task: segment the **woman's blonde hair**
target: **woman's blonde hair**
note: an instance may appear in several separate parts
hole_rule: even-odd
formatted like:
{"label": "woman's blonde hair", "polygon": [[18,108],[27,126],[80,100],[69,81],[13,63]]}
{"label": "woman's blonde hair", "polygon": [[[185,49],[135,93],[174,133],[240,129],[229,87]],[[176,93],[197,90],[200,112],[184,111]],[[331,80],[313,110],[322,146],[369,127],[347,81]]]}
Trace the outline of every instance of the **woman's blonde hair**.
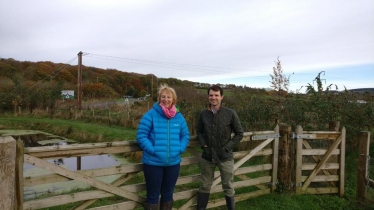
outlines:
{"label": "woman's blonde hair", "polygon": [[158,91],[158,101],[160,104],[161,100],[161,95],[163,92],[170,93],[172,95],[173,99],[173,104],[175,105],[177,102],[177,95],[174,89],[170,87],[166,84],[161,84]]}

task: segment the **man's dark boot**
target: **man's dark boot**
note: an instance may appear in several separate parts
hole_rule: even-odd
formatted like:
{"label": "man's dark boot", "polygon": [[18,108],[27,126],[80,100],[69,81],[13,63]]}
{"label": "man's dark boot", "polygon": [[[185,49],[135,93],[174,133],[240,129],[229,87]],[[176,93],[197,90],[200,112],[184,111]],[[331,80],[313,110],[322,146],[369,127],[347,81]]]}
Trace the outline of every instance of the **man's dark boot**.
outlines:
{"label": "man's dark boot", "polygon": [[152,204],[144,203],[144,210],[157,210],[158,208],[158,204]]}
{"label": "man's dark boot", "polygon": [[226,203],[228,210],[235,210],[235,196],[230,197],[226,196],[225,195]]}
{"label": "man's dark boot", "polygon": [[197,210],[204,210],[206,209],[210,194],[211,193],[198,193],[197,204]]}
{"label": "man's dark boot", "polygon": [[170,202],[161,202],[160,209],[161,210],[172,210],[173,205],[173,201],[168,201]]}

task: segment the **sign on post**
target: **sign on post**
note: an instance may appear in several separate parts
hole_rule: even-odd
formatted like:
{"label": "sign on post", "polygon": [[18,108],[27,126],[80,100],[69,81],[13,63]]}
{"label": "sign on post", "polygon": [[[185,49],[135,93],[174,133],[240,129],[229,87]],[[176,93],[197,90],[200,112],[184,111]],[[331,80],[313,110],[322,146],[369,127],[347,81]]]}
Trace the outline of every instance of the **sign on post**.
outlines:
{"label": "sign on post", "polygon": [[74,99],[74,90],[62,90],[62,91],[61,95],[63,99]]}

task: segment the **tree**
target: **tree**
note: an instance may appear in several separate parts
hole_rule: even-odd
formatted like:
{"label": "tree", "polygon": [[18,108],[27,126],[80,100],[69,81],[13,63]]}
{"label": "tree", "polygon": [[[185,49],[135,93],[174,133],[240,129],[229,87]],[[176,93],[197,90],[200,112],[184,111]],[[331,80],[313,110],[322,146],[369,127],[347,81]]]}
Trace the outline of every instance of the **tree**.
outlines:
{"label": "tree", "polygon": [[283,70],[281,64],[281,62],[278,56],[276,63],[275,61],[276,66],[274,67],[273,68],[273,76],[271,73],[270,76],[272,80],[270,81],[271,85],[271,88],[278,92],[279,95],[282,95],[282,92],[288,92],[289,84],[290,80],[290,76],[287,77],[284,73],[283,75]]}
{"label": "tree", "polygon": [[[314,81],[316,81],[317,85],[317,92],[314,87],[314,86],[309,83],[308,84],[306,92],[308,94],[318,95],[317,94],[320,96],[321,95],[323,91],[322,80],[326,80],[325,79],[321,79],[321,74],[323,73],[324,75],[325,71],[321,71],[315,79]],[[326,92],[329,92],[333,84],[331,84],[326,88]],[[337,84],[336,86],[335,84],[335,89],[338,90]]]}

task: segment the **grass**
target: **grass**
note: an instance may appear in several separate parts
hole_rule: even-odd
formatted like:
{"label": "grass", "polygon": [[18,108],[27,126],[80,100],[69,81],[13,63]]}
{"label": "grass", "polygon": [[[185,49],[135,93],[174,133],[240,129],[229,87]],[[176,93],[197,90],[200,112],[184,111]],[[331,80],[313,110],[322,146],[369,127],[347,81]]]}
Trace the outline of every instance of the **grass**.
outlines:
{"label": "grass", "polygon": [[[328,207],[323,201],[327,196],[311,196],[310,195],[302,196],[297,195],[275,194],[271,194],[237,203],[237,208],[235,208],[239,210],[244,209],[258,210],[267,209],[282,209],[286,210],[290,209],[295,210],[301,209],[305,210],[310,209],[317,209],[315,210],[324,209],[338,209],[342,206],[337,204],[339,203],[334,203],[333,207],[329,205]],[[334,197],[332,196],[328,196],[329,197]],[[344,209],[346,208],[341,208]]]}
{"label": "grass", "polygon": [[[317,210],[321,209],[342,210],[365,210],[374,209],[374,188],[367,195],[373,199],[368,201],[364,204],[358,204],[356,201],[357,162],[358,154],[358,150],[354,150],[346,154],[345,192],[344,198],[340,198],[338,195],[298,195],[291,193],[275,193],[249,199],[241,202],[237,202],[236,207],[237,210],[261,210],[265,209],[274,210],[286,210],[290,209],[295,210]],[[101,141],[106,142],[124,140],[135,140],[136,130],[127,128],[120,126],[109,126],[105,124],[95,123],[88,123],[77,120],[68,120],[54,119],[39,117],[35,117],[4,115],[0,117],[0,129],[33,130],[39,130],[68,138],[82,142],[96,142]],[[111,198],[103,199],[95,203],[95,206],[106,205],[112,203],[121,202],[123,199],[116,196]],[[51,210],[70,209],[73,205],[71,204],[62,206],[47,208]],[[370,169],[371,178],[374,177],[374,161],[372,161]],[[370,156],[374,158],[374,142],[370,149]],[[198,167],[192,167],[185,170],[198,170]],[[182,205],[182,202],[176,202],[175,207]],[[226,207],[219,207],[212,210],[226,209]],[[190,173],[181,171],[182,175]],[[237,194],[243,193],[238,189]],[[139,182],[139,179],[134,182]]]}
{"label": "grass", "polygon": [[0,129],[34,130],[38,130],[50,133],[61,136],[84,143],[93,142],[108,142],[126,140],[136,140],[136,129],[127,128],[120,126],[110,126],[105,124],[99,123],[85,123],[81,121],[75,120],[52,119],[45,117],[36,117],[16,116],[4,115],[0,117]]}

